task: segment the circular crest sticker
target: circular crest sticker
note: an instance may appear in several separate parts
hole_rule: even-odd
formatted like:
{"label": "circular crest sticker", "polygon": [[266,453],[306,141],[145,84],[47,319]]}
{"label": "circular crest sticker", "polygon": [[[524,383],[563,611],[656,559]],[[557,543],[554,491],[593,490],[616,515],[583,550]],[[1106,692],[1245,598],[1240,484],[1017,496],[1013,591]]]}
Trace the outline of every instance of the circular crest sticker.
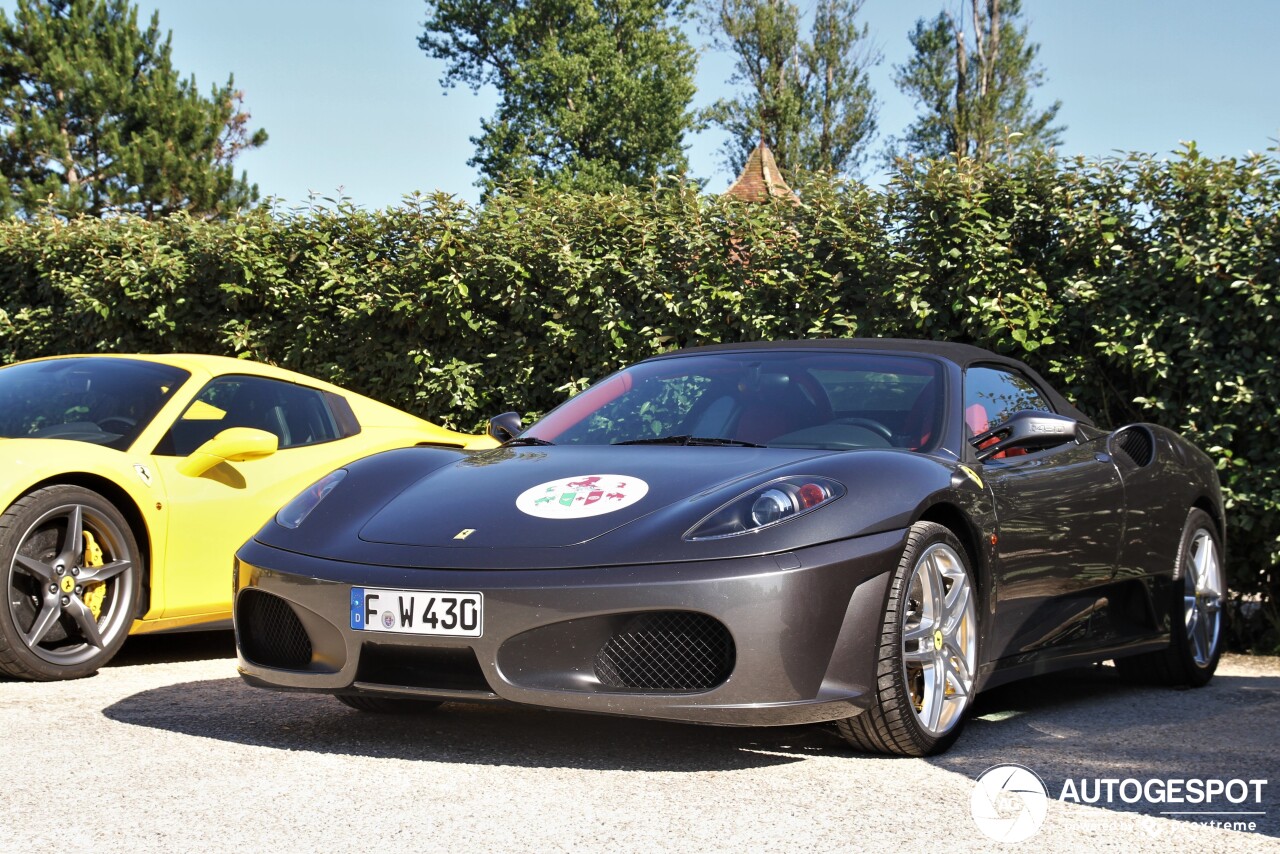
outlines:
{"label": "circular crest sticker", "polygon": [[545,519],[577,519],[605,514],[633,505],[647,494],[648,486],[645,481],[628,475],[601,474],[577,476],[543,483],[526,490],[516,498],[516,507],[526,514]]}

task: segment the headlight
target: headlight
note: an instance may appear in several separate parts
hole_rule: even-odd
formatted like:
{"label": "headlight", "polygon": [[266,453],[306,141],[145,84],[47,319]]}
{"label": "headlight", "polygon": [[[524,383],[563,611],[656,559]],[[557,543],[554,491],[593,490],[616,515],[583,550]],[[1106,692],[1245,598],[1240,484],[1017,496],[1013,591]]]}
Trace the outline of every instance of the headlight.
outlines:
{"label": "headlight", "polygon": [[845,494],[846,490],[841,484],[828,478],[799,476],[782,478],[751,490],[724,505],[703,519],[683,536],[687,540],[699,540],[726,537],[756,532],[807,513]]}
{"label": "headlight", "polygon": [[286,528],[297,529],[307,517],[319,504],[346,476],[348,470],[340,469],[327,475],[306,489],[277,512],[275,519],[277,523]]}

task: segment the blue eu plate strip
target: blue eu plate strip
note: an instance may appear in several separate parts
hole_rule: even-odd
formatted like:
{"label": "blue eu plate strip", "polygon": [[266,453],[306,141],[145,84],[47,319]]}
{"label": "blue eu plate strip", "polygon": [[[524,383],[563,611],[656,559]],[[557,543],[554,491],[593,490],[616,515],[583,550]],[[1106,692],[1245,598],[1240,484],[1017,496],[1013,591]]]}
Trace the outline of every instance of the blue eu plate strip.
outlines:
{"label": "blue eu plate strip", "polygon": [[351,593],[351,602],[350,625],[351,629],[356,630],[362,630],[365,628],[364,621],[365,600],[363,588],[352,588]]}

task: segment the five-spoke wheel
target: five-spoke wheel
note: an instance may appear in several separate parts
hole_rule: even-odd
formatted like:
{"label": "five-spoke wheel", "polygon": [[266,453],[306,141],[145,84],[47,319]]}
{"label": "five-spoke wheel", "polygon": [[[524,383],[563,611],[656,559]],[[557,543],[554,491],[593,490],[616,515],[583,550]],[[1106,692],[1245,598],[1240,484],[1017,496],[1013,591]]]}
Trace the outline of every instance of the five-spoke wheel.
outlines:
{"label": "five-spoke wheel", "polygon": [[1191,534],[1189,545],[1184,541],[1185,551],[1182,560],[1184,618],[1191,661],[1199,668],[1209,667],[1218,657],[1222,624],[1222,607],[1225,590],[1218,548],[1212,530],[1206,527],[1197,527]]}
{"label": "five-spoke wheel", "polygon": [[921,521],[911,528],[901,562],[893,577],[881,631],[874,705],[863,714],[837,722],[842,735],[857,748],[877,752],[920,756],[942,751],[956,739],[973,696],[977,661],[977,622],[974,587],[965,551],[953,533],[941,525]]}
{"label": "five-spoke wheel", "polygon": [[75,678],[91,674],[108,661],[123,644],[135,615],[141,591],[138,549],[131,528],[117,509],[101,495],[78,486],[58,485],[33,491],[10,506],[0,519],[0,568],[5,574],[6,603],[0,610],[0,669],[14,676],[42,681]]}
{"label": "five-spoke wheel", "polygon": [[1167,685],[1200,687],[1211,679],[1222,653],[1226,588],[1219,535],[1213,519],[1203,510],[1196,508],[1190,511],[1185,522],[1174,567],[1173,584],[1167,587],[1167,603],[1170,634],[1170,642],[1167,649],[1116,660],[1117,668],[1137,681]]}
{"label": "five-spoke wheel", "polygon": [[967,571],[958,551],[946,542],[937,542],[927,548],[917,560],[912,576],[902,637],[902,654],[904,675],[911,694],[911,706],[921,727],[934,737],[946,735],[958,722],[969,702],[973,687],[973,674],[976,664],[975,607]]}

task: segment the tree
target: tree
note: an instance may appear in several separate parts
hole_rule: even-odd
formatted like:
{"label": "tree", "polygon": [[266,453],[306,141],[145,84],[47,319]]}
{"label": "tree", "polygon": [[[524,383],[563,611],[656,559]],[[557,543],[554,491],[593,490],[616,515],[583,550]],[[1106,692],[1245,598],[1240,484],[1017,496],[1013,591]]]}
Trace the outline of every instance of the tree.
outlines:
{"label": "tree", "polygon": [[903,153],[934,158],[952,155],[987,162],[1002,151],[1010,156],[1060,145],[1063,126],[1051,126],[1062,103],[1057,102],[1041,112],[1031,104],[1031,90],[1044,82],[1044,72],[1035,61],[1040,47],[1027,39],[1027,27],[1019,24],[1021,0],[971,0],[971,33],[966,33],[963,6],[958,19],[945,11],[931,22],[920,19],[909,37],[915,52],[905,65],[895,68],[898,88],[914,97],[921,113],[902,141]]}
{"label": "tree", "polygon": [[747,85],[744,95],[719,102],[708,111],[710,119],[731,134],[725,150],[727,164],[738,172],[761,138],[769,145],[781,170],[788,174],[801,170],[843,173],[856,168],[865,159],[865,149],[876,129],[876,101],[868,82],[867,69],[880,59],[868,46],[868,29],[856,22],[863,0],[818,0],[808,41],[800,39],[800,9],[790,0],[715,0],[708,10],[718,30],[717,44],[738,55],[733,82]]}
{"label": "tree", "polygon": [[689,106],[694,94],[695,53],[678,25],[686,15],[686,0],[428,0],[429,16],[418,44],[429,56],[449,63],[442,84],[450,88],[462,81],[474,89],[493,84],[500,95],[496,115],[483,121],[481,135],[472,138],[477,154],[468,162],[482,173],[478,184],[490,192],[500,183],[531,178],[566,188],[595,191],[642,184],[663,173],[682,172],[686,167],[682,138],[695,124]]}
{"label": "tree", "polygon": [[145,31],[138,28],[137,9],[124,0],[18,0],[12,19],[0,10],[0,169],[10,193],[0,203],[3,213],[29,215],[46,208],[62,215],[133,213],[152,219],[180,209],[209,218],[242,208],[257,198],[257,189],[233,173],[233,161],[241,151],[264,144],[265,131],[249,132],[240,94],[229,80],[205,97],[197,91],[195,78],[180,79],[170,60],[170,33],[161,38],[156,14]]}

